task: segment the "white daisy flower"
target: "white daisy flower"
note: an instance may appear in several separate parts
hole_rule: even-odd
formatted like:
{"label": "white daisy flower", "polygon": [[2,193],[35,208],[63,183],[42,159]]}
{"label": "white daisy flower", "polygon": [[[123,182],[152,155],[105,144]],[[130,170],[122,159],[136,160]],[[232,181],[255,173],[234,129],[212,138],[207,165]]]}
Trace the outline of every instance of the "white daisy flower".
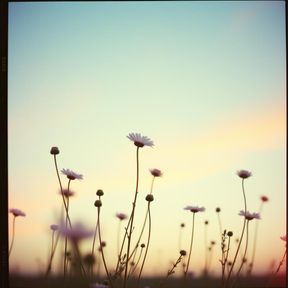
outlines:
{"label": "white daisy flower", "polygon": [[205,210],[205,208],[204,207],[192,206],[187,206],[183,209],[188,210],[194,213],[200,212],[204,212]]}
{"label": "white daisy flower", "polygon": [[133,144],[136,145],[138,147],[150,146],[150,147],[154,146],[154,144],[152,140],[145,136],[141,136],[141,134],[139,133],[131,133],[126,137],[135,143]]}
{"label": "white daisy flower", "polygon": [[248,211],[247,210],[245,214],[245,211],[241,210],[238,215],[243,216],[249,221],[253,219],[261,219],[260,216],[260,214],[258,213],[251,213]]}
{"label": "white daisy flower", "polygon": [[11,213],[16,217],[20,216],[25,217],[26,215],[24,212],[19,209],[13,208],[12,208],[8,211]]}
{"label": "white daisy flower", "polygon": [[62,174],[66,175],[69,180],[74,180],[76,179],[81,180],[83,179],[83,175],[81,174],[76,173],[73,171],[69,169],[63,169],[61,170]]}
{"label": "white daisy flower", "polygon": [[237,171],[237,174],[240,178],[245,179],[250,177],[251,175],[252,177],[252,173],[246,170],[239,170],[241,171]]}

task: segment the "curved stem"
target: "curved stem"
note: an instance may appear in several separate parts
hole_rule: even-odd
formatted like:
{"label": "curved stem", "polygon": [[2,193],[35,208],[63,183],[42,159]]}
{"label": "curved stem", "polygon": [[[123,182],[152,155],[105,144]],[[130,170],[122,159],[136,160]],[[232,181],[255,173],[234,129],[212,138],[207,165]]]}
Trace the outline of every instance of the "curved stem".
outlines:
{"label": "curved stem", "polygon": [[[230,269],[228,275],[226,285],[227,286],[231,276],[232,271],[236,261],[239,251],[243,237],[243,235],[245,230],[246,220],[244,216],[243,228],[242,229],[241,235],[237,249]],[[245,216],[247,212],[247,206],[245,193],[244,184],[244,179],[242,179],[242,189],[244,201]]]}
{"label": "curved stem", "polygon": [[[132,267],[129,273],[129,276],[133,274],[135,271],[139,263],[143,252],[143,248],[141,247],[140,253],[138,259],[133,268],[132,270]],[[136,257],[136,252],[135,255],[134,257]],[[133,260],[134,262],[134,259]]]}
{"label": "curved stem", "polygon": [[208,249],[207,244],[207,226],[205,223],[204,230],[204,241],[205,251],[204,251],[205,253],[205,257],[204,272],[205,277],[208,273],[208,258],[207,247]]}
{"label": "curved stem", "polygon": [[148,209],[147,209],[143,225],[141,230],[140,235],[133,250],[132,251],[128,260],[129,260],[136,251],[136,250],[138,247],[142,237],[144,230],[144,229],[146,225],[148,214]]}
{"label": "curved stem", "polygon": [[70,228],[72,229],[72,226],[70,218],[68,211],[67,205],[65,199],[63,192],[62,182],[61,184],[61,182],[59,173],[58,168],[56,157],[56,155],[54,155],[54,159],[55,167],[57,175],[58,180],[59,182],[61,193],[64,206],[66,213],[67,218],[69,223]]}
{"label": "curved stem", "polygon": [[49,261],[46,272],[45,276],[46,278],[49,274],[51,270],[52,266],[52,262],[56,249],[60,234],[58,232],[57,237],[55,243],[55,245],[53,245],[54,232],[56,231],[53,231],[52,240],[52,248],[53,246],[51,253]]}
{"label": "curved stem", "polygon": [[8,254],[9,256],[9,258],[13,247],[15,235],[15,221],[16,217],[14,216],[13,215],[13,219],[12,232],[12,238],[9,250],[9,254]]}
{"label": "curved stem", "polygon": [[[137,165],[136,172],[136,186],[134,199],[131,215],[130,229],[128,235],[127,234],[128,240],[126,257],[125,270],[125,271],[123,287],[125,288],[126,286],[127,280],[128,264],[130,256],[130,249],[132,232],[133,226],[134,216],[136,204],[137,197],[138,193],[139,175],[139,147],[137,147],[136,154],[136,167]],[[127,226],[127,230],[129,227],[130,226]]]}
{"label": "curved stem", "polygon": [[[93,241],[92,246],[91,255],[94,256],[95,244],[97,234],[98,222],[99,221],[96,221],[96,225],[94,233]],[[91,265],[91,269],[90,274],[91,278],[93,275],[93,265]]]}
{"label": "curved stem", "polygon": [[222,239],[222,233],[223,233],[221,220],[220,217],[220,212],[217,212],[218,223],[220,232],[220,239]]}
{"label": "curved stem", "polygon": [[246,216],[247,209],[247,205],[245,192],[244,185],[244,179],[242,179],[242,189],[244,201],[245,214]]}
{"label": "curved stem", "polygon": [[244,233],[246,224],[246,220],[244,217],[244,221],[242,230],[240,239],[238,245],[231,267],[229,271],[227,279],[226,286],[227,287],[229,281],[231,276],[232,271],[236,261],[240,248]]}
{"label": "curved stem", "polygon": [[237,279],[244,264],[247,251],[248,243],[249,234],[248,232],[249,222],[250,221],[246,220],[247,223],[246,228],[246,241],[244,253],[241,263],[241,264],[237,272],[235,280],[233,285],[231,286],[234,286]]}
{"label": "curved stem", "polygon": [[279,271],[284,262],[287,252],[287,248],[286,248],[283,256],[277,268],[273,274],[273,271],[271,277],[270,275],[268,282],[267,280],[267,285],[264,287],[267,288],[271,287],[271,284]]}
{"label": "curved stem", "polygon": [[162,287],[164,283],[167,279],[168,277],[174,273],[174,270],[181,261],[182,260],[182,256],[181,254],[175,263],[174,263],[172,268],[169,270],[168,271],[166,277],[163,279],[161,281],[158,287],[158,288]]}
{"label": "curved stem", "polygon": [[140,270],[138,278],[138,285],[137,285],[139,288],[139,283],[142,272],[145,262],[148,251],[149,246],[150,242],[151,232],[151,220],[150,203],[152,202],[148,202],[148,217],[149,215],[148,220],[149,218],[148,225],[149,223],[148,234],[147,243],[144,256],[143,259],[143,260]]}
{"label": "curved stem", "polygon": [[225,275],[225,269],[228,258],[228,256],[230,248],[231,237],[229,236],[228,240],[228,244],[226,252],[226,256],[225,254],[225,250],[224,253],[224,263],[222,263],[222,287],[224,287]]}
{"label": "curved stem", "polygon": [[[256,247],[258,232],[259,222],[261,221],[257,221],[255,225],[255,229],[253,245],[252,255],[251,264],[250,262],[249,267],[248,274],[251,275],[252,273],[255,257],[256,251]],[[259,210],[259,215],[261,215],[263,206],[263,202],[261,202]]]}
{"label": "curved stem", "polygon": [[184,273],[185,278],[186,278],[189,267],[190,260],[192,251],[193,240],[194,236],[194,228],[195,216],[195,212],[193,212],[192,227],[191,240],[190,245],[189,254],[187,262],[186,269]]}
{"label": "curved stem", "polygon": [[101,232],[100,225],[100,207],[97,207],[97,211],[98,217],[97,221],[98,229],[98,234],[100,245],[100,251],[101,253],[104,266],[108,279],[109,283],[111,287],[112,288],[113,288],[113,286],[108,269],[107,268],[107,267],[104,255],[102,244]]}

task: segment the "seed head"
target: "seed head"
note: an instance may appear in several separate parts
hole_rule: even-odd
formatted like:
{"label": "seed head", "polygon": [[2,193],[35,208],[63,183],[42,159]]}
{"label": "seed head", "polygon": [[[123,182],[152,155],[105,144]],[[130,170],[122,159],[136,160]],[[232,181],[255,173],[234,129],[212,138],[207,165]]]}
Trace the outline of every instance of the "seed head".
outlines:
{"label": "seed head", "polygon": [[103,190],[99,189],[98,189],[96,193],[96,195],[101,197],[101,196],[105,195],[104,194]]}
{"label": "seed head", "polygon": [[145,199],[147,200],[145,201],[151,202],[155,199],[154,198],[152,194],[148,194]]}
{"label": "seed head", "polygon": [[101,200],[96,200],[94,204],[95,207],[101,207],[102,205],[102,204]]}
{"label": "seed head", "polygon": [[234,236],[233,235],[233,232],[232,231],[228,231],[227,235],[230,237]]}
{"label": "seed head", "polygon": [[58,148],[59,147],[52,147],[50,151],[50,154],[55,155],[59,154],[60,152]]}
{"label": "seed head", "polygon": [[186,256],[186,254],[187,254],[185,250],[180,250],[180,255],[182,256]]}

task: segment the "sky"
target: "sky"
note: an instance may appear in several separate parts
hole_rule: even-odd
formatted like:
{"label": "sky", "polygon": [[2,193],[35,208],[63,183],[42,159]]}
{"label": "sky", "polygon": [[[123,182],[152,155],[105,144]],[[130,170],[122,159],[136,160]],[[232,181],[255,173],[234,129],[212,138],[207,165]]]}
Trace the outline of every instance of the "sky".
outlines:
{"label": "sky", "polygon": [[[154,180],[154,200],[151,205],[152,221],[151,242],[143,275],[165,275],[173,262],[178,258],[180,248],[189,250],[193,214],[183,209],[186,205],[205,206],[205,212],[196,214],[193,248],[190,270],[200,276],[205,260],[205,220],[209,221],[207,227],[207,240],[216,242],[210,271],[212,275],[219,275],[221,268],[218,260],[221,256],[219,228],[215,207],[221,207],[221,219],[223,227],[234,232],[235,239],[240,236],[243,220],[238,214],[244,207],[241,180],[235,173],[243,168],[252,172],[252,177],[245,180],[248,211],[255,212],[259,210],[261,194],[270,197],[261,214],[255,262],[255,273],[265,273],[280,261],[286,245],[279,237],[286,234],[286,86],[285,8],[284,1],[181,1],[124,2],[9,2],[8,55],[8,141],[9,207],[22,209],[28,216],[17,218],[14,247],[10,257],[10,270],[22,273],[44,273],[51,243],[50,225],[58,222],[62,204],[56,172],[50,148],[56,145],[61,151],[57,157],[59,169],[68,168],[83,175],[83,181],[73,181],[70,188],[76,193],[70,202],[70,214],[72,222],[81,222],[89,229],[94,229],[96,221],[95,193],[99,188],[104,191],[101,221],[103,237],[107,243],[106,254],[108,266],[113,269],[115,262],[118,220],[115,216],[116,212],[130,213],[135,190],[136,174],[136,148],[126,136],[133,132],[141,133],[154,141],[155,146],[140,148],[140,175],[135,224],[135,239],[141,228],[147,205],[145,197],[149,192],[152,179],[149,169],[156,168],[163,172],[163,177]],[[256,219],[250,225],[248,254],[251,258]],[[81,242],[81,251],[84,255],[91,250],[92,239]],[[9,234],[11,239],[13,216],[9,214]],[[61,174],[63,185],[67,187],[67,178]],[[237,249],[234,241],[231,253]],[[181,230],[180,223],[185,223],[185,228]]]}

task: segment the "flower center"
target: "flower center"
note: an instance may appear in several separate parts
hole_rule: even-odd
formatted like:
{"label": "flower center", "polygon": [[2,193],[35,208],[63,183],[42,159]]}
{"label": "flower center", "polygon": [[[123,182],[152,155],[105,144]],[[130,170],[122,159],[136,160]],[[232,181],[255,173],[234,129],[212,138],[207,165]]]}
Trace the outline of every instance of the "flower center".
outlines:
{"label": "flower center", "polygon": [[136,141],[135,140],[134,145],[136,145],[138,147],[144,147],[144,144],[142,142]]}

